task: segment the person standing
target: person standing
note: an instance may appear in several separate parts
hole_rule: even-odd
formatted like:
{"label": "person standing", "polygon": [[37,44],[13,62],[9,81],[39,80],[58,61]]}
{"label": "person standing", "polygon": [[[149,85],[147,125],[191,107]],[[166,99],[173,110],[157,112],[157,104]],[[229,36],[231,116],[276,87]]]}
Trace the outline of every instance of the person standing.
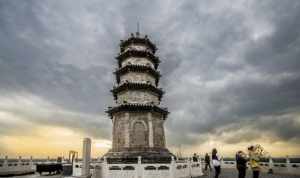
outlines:
{"label": "person standing", "polygon": [[196,153],[195,152],[192,158],[193,162],[198,162],[198,157]]}
{"label": "person standing", "polygon": [[250,166],[253,172],[253,178],[259,178],[260,170],[260,165],[259,163],[260,159],[260,155],[256,153],[256,148],[253,146],[249,146],[251,147],[248,147],[249,156],[249,160]]}
{"label": "person standing", "polygon": [[236,164],[238,172],[238,178],[245,178],[246,174],[247,164],[247,159],[246,154],[242,151],[238,151],[236,155]]}
{"label": "person standing", "polygon": [[212,151],[212,163],[214,167],[215,171],[215,178],[219,178],[219,176],[221,172],[221,160],[217,154],[217,151],[215,147]]}
{"label": "person standing", "polygon": [[209,154],[207,152],[205,155],[205,171],[206,171],[208,167],[211,172],[210,158]]}

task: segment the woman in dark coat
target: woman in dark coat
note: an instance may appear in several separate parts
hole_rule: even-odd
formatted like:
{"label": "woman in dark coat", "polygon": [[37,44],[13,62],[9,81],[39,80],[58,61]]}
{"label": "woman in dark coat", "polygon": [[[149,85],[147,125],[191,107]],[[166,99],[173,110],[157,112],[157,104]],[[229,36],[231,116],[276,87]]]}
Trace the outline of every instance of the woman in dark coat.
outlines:
{"label": "woman in dark coat", "polygon": [[247,158],[246,154],[242,151],[238,151],[236,155],[236,164],[238,172],[238,178],[245,178],[246,174],[247,164]]}

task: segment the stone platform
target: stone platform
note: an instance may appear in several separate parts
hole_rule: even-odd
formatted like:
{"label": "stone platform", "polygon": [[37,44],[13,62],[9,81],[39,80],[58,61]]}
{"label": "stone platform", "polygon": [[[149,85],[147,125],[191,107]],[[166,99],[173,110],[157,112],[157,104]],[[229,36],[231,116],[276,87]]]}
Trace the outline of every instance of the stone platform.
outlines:
{"label": "stone platform", "polygon": [[[237,178],[237,171],[233,169],[223,169],[219,178]],[[300,178],[300,176],[292,175],[281,175],[277,174],[269,175],[271,174],[261,173],[263,174],[259,177],[262,178]],[[30,175],[18,176],[18,178],[61,178],[61,176],[59,175],[53,175],[51,176],[47,175],[41,176],[38,174],[32,174],[34,175]],[[210,176],[208,175],[202,176],[196,178],[213,178],[213,171],[212,171]],[[252,178],[251,172],[249,171],[248,170],[246,178]]]}
{"label": "stone platform", "polygon": [[145,150],[134,151],[130,150],[123,150],[120,152],[114,152],[110,150],[103,158],[106,157],[109,163],[118,163],[122,164],[127,163],[138,163],[138,157],[141,157],[141,162],[144,163],[170,163],[171,161],[171,157],[174,156],[168,149],[164,148],[144,148]]}
{"label": "stone platform", "polygon": [[[222,169],[219,178],[238,178],[238,173],[236,169]],[[261,173],[260,178],[300,178],[300,175],[295,175],[277,174],[273,174]],[[214,178],[214,171],[211,171],[210,174],[206,171],[204,171],[205,176],[197,177],[200,178]],[[251,171],[247,171],[246,178],[252,178],[252,174]]]}

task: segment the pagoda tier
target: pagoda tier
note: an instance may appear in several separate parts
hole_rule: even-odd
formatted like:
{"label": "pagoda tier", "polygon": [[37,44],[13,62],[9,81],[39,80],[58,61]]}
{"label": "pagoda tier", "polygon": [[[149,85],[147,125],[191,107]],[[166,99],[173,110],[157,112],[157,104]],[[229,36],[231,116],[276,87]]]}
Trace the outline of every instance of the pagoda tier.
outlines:
{"label": "pagoda tier", "polygon": [[156,49],[157,49],[155,45],[149,40],[147,36],[143,37],[145,38],[138,37],[140,36],[135,36],[132,34],[131,33],[131,37],[126,40],[121,40],[120,46],[121,52],[125,51],[127,47],[133,44],[136,45],[145,45],[149,47],[152,51],[152,53],[155,53]]}
{"label": "pagoda tier", "polygon": [[161,77],[160,73],[152,68],[153,67],[142,65],[127,65],[123,67],[118,69],[114,72],[116,76],[117,83],[120,84],[121,80],[121,76],[127,74],[128,74],[132,72],[144,74],[148,74],[152,76],[153,77],[155,81],[155,85],[157,86],[160,78]]}
{"label": "pagoda tier", "polygon": [[[119,68],[120,67],[125,67],[123,66],[132,64],[130,60],[130,58],[144,58],[148,60],[153,64],[156,70],[160,62],[159,58],[157,57],[152,53],[148,51],[142,50],[127,50],[119,54],[116,58],[118,61]],[[151,67],[150,63],[146,63],[145,65],[150,65]]]}
{"label": "pagoda tier", "polygon": [[113,107],[109,107],[107,111],[106,111],[109,115],[112,118],[114,114],[118,113],[119,112],[143,112],[141,113],[150,112],[155,112],[159,113],[163,115],[163,119],[167,119],[166,118],[169,113],[167,109],[168,108],[162,108],[155,105],[147,104],[123,104]]}
{"label": "pagoda tier", "polygon": [[115,100],[119,99],[118,98],[118,94],[122,92],[130,90],[130,91],[137,90],[147,91],[155,93],[158,97],[159,101],[161,100],[163,94],[164,94],[163,90],[152,85],[147,83],[133,83],[127,82],[129,83],[123,83],[123,84],[118,86],[111,90],[111,91],[113,94]]}

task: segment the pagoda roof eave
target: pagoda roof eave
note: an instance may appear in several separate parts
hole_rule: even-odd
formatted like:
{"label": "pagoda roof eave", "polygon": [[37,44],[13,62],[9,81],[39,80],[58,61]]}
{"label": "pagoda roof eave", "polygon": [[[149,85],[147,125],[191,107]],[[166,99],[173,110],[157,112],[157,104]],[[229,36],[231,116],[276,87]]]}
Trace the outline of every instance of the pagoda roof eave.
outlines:
{"label": "pagoda roof eave", "polygon": [[160,62],[159,58],[150,52],[146,51],[130,50],[128,50],[124,52],[119,54],[116,58],[118,60],[119,64],[119,66],[121,66],[121,62],[127,58],[130,57],[142,57],[146,58],[150,60],[154,63],[155,67],[156,70],[158,66],[158,65]]}
{"label": "pagoda roof eave", "polygon": [[120,75],[125,74],[129,72],[145,72],[151,74],[156,80],[156,84],[158,84],[158,81],[161,76],[160,72],[157,71],[152,68],[152,67],[144,65],[134,65],[130,64],[132,65],[127,65],[121,68],[117,69],[114,73],[116,76],[117,81],[119,84],[120,80]]}
{"label": "pagoda roof eave", "polygon": [[125,47],[130,45],[133,44],[144,44],[148,46],[152,49],[152,50],[154,54],[157,49],[156,45],[153,43],[145,36],[145,38],[141,38],[136,36],[132,36],[126,40],[121,40],[120,47],[124,49]]}
{"label": "pagoda roof eave", "polygon": [[117,99],[117,94],[122,91],[131,90],[148,90],[152,92],[157,93],[159,96],[159,100],[161,100],[162,96],[164,93],[164,91],[160,88],[158,88],[150,84],[146,83],[136,83],[126,82],[128,83],[123,83],[123,84],[118,86],[118,87],[113,88],[111,91],[113,94],[115,99]]}
{"label": "pagoda roof eave", "polygon": [[166,118],[169,113],[170,112],[166,109],[168,108],[157,107],[159,106],[148,104],[123,104],[114,107],[110,107],[105,111],[112,119],[113,114],[119,112],[152,112],[156,112],[160,113],[164,116],[164,120]]}
{"label": "pagoda roof eave", "polygon": [[136,72],[134,71],[141,72],[150,72],[148,73],[152,72],[153,74],[154,75],[158,77],[162,77],[161,76],[160,72],[153,69],[152,67],[144,65],[130,64],[131,65],[127,65],[121,68],[120,68],[113,73],[117,74],[121,74],[125,73],[129,71],[131,71]]}

